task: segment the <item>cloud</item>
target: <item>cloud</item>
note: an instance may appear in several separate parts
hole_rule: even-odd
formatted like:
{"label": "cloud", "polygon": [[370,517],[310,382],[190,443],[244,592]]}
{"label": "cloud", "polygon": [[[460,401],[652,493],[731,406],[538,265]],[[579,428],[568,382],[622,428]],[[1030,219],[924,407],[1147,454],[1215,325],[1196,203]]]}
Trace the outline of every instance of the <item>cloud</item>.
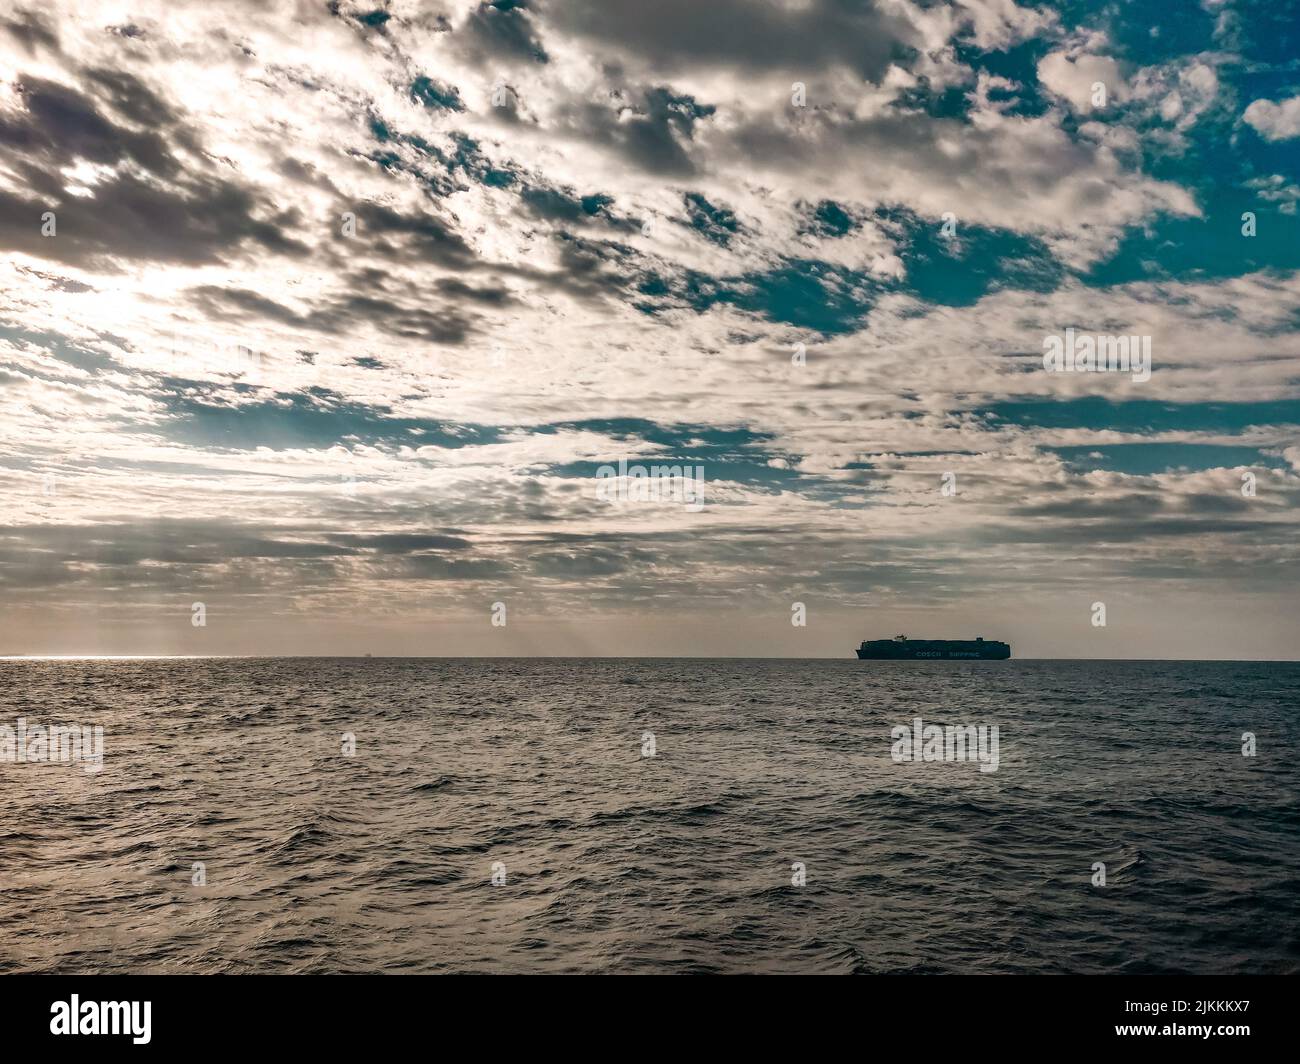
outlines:
{"label": "cloud", "polygon": [[[0,576],[16,609],[62,618],[88,607],[142,617],[203,587],[248,626],[272,612],[364,625],[413,607],[452,617],[505,594],[541,616],[668,616],[680,629],[691,609],[786,613],[795,588],[843,611],[1025,596],[1061,582],[1165,582],[1193,595],[1242,575],[1243,587],[1282,587],[1297,518],[1297,265],[1284,223],[1296,198],[1272,146],[1248,135],[1225,149],[1249,72],[1230,52],[1180,51],[1181,39],[1136,37],[1107,8],[1071,14],[998,0],[930,4],[684,3],[229,4],[185,9],[141,0],[127,24],[114,4],[14,9],[0,28],[0,302],[0,494],[10,523],[0,535]],[[1068,329],[1152,337],[1152,380],[1042,371],[1042,338]],[[703,466],[706,506],[612,505],[594,493],[594,469],[621,459]],[[1243,189],[1263,207],[1257,238],[1239,236]],[[1285,105],[1256,101],[1245,116],[1278,130]],[[1106,107],[1090,102],[1096,80],[1107,83]],[[1067,574],[1052,548],[1079,556]],[[1091,539],[1127,549],[1089,553]]]}
{"label": "cloud", "polygon": [[1128,89],[1119,64],[1115,59],[1102,55],[1085,53],[1072,55],[1067,52],[1052,52],[1039,61],[1037,71],[1040,82],[1053,92],[1069,101],[1074,110],[1084,113],[1106,107],[1108,103],[1124,101],[1128,95]]}
{"label": "cloud", "polygon": [[584,0],[547,7],[547,21],[559,30],[602,46],[619,48],[628,58],[669,73],[697,64],[714,65],[750,72],[811,72],[829,64],[842,65],[859,77],[876,82],[884,74],[898,46],[919,43],[919,34],[905,14],[873,5],[846,5],[830,0],[810,0],[806,3],[789,4],[768,0],[720,0],[709,5],[677,0],[648,5],[632,0]]}
{"label": "cloud", "polygon": [[[22,77],[12,85],[13,105],[0,114],[0,142],[10,150],[10,189],[0,189],[0,245],[45,259],[110,271],[133,259],[191,265],[218,262],[248,241],[269,252],[297,256],[307,249],[282,231],[295,217],[293,210],[278,211],[263,194],[203,166],[189,170],[179,154],[197,152],[196,141],[169,106],[131,75],[94,69],[84,77],[111,102],[102,109],[91,95],[39,77]],[[54,232],[43,231],[46,211],[54,214]],[[103,113],[110,109],[126,122],[116,122]]]}
{"label": "cloud", "polygon": [[1300,96],[1284,100],[1279,103],[1262,99],[1253,101],[1246,109],[1242,119],[1260,134],[1265,140],[1276,141],[1290,139],[1300,136]]}

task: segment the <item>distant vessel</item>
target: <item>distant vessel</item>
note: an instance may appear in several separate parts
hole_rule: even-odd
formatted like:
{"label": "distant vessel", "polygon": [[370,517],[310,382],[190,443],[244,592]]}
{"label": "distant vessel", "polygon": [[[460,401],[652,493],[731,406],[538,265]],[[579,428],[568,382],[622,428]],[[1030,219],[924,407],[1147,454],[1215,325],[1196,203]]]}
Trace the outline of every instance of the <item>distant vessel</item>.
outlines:
{"label": "distant vessel", "polygon": [[1008,643],[994,640],[986,641],[981,636],[973,640],[925,640],[909,639],[904,635],[898,635],[894,639],[863,641],[857,651],[858,659],[881,660],[953,659],[1003,660],[1011,658],[1011,649]]}

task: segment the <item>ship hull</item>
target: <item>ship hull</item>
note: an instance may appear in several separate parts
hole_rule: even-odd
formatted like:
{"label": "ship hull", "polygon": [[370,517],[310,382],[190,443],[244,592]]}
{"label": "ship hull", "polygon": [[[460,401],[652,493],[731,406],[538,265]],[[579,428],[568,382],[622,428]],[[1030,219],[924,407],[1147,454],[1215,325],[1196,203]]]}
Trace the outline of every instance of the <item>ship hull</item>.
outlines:
{"label": "ship hull", "polygon": [[861,660],[1008,660],[1011,656],[1010,645],[997,641],[929,640],[877,640],[864,642],[857,650],[857,657]]}

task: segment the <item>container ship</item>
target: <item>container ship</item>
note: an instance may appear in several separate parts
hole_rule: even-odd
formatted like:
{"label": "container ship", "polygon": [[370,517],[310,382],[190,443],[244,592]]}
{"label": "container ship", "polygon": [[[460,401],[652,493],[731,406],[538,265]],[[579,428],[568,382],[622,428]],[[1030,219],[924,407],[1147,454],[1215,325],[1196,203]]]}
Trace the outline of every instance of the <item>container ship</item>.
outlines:
{"label": "container ship", "polygon": [[1005,660],[1011,658],[1011,649],[1009,643],[977,637],[973,640],[943,640],[909,639],[903,634],[890,639],[863,641],[857,649],[857,658],[868,660],[918,660],[922,659]]}

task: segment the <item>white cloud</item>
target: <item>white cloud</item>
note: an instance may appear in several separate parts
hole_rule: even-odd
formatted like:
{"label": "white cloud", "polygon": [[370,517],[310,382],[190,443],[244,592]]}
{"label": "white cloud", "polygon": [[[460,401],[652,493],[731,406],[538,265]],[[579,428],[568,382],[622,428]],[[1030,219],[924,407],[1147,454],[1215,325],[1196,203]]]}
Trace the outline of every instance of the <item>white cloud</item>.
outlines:
{"label": "white cloud", "polygon": [[1085,113],[1101,110],[1114,103],[1122,102],[1127,98],[1128,88],[1119,63],[1114,59],[1103,55],[1055,50],[1039,60],[1037,69],[1039,81],[1048,89],[1067,100],[1076,112]]}
{"label": "white cloud", "polygon": [[1300,136],[1300,95],[1277,103],[1263,99],[1254,101],[1248,106],[1243,115],[1244,121],[1258,132],[1264,138],[1271,141],[1290,139]]}

